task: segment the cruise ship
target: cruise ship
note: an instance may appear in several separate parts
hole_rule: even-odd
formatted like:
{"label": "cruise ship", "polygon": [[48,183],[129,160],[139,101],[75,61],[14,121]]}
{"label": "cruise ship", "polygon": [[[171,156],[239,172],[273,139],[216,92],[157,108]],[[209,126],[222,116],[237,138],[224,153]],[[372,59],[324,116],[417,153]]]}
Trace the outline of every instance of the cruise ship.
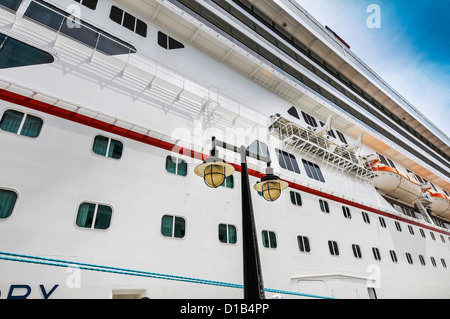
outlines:
{"label": "cruise ship", "polygon": [[450,139],[446,135],[361,60],[339,36],[303,9],[298,0],[0,0],[0,260],[0,299],[387,299],[450,298]]}

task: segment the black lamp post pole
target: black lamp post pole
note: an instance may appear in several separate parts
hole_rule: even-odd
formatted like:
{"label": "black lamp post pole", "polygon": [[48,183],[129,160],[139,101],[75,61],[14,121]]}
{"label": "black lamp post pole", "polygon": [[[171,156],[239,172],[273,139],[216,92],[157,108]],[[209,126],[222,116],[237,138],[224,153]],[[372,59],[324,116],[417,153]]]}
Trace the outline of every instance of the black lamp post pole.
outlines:
{"label": "black lamp post pole", "polygon": [[256,159],[270,165],[270,157],[262,156],[248,151],[245,146],[237,147],[220,141],[213,137],[212,140],[212,156],[216,156],[216,148],[219,147],[232,151],[241,155],[242,201],[242,212],[243,256],[244,299],[254,300],[257,299],[265,299],[264,287],[259,253],[257,235],[253,210],[251,195],[251,191],[248,171],[247,156]]}
{"label": "black lamp post pole", "polygon": [[243,270],[244,284],[244,299],[254,300],[257,299],[265,299],[264,287],[259,253],[257,236],[254,216],[251,195],[250,186],[247,163],[247,151],[243,145],[240,150],[241,156],[241,173],[242,183],[241,187],[242,191],[242,216],[243,238],[243,256],[244,266]]}

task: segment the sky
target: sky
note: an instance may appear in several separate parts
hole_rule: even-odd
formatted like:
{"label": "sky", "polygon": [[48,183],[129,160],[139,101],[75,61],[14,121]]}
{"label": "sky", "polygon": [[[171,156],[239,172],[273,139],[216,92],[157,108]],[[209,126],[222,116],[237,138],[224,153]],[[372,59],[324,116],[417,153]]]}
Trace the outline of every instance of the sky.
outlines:
{"label": "sky", "polygon": [[[328,26],[350,45],[353,52],[372,69],[448,136],[450,136],[450,34],[448,25],[450,21],[450,0],[300,0],[296,1],[322,24]],[[366,20],[372,21],[374,11],[367,11],[371,4],[377,5],[380,13],[380,27],[370,28]]]}

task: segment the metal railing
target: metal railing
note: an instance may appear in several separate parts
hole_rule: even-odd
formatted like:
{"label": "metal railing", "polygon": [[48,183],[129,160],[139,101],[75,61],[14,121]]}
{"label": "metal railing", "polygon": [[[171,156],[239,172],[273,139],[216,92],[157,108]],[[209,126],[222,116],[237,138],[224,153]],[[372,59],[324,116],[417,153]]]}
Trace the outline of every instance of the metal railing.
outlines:
{"label": "metal railing", "polygon": [[342,170],[343,172],[355,174],[357,177],[367,181],[372,181],[376,174],[365,167],[353,151],[346,150],[345,146],[339,145],[332,139],[315,134],[315,131],[309,128],[304,128],[284,118],[277,114],[271,117],[272,123],[269,128],[270,132],[275,135],[287,145],[298,152],[303,153],[309,156],[319,158],[326,165]]}
{"label": "metal railing", "polygon": [[69,13],[61,10],[51,5],[38,0],[32,0],[23,16],[24,18],[32,20],[47,28],[54,30],[57,37],[62,34],[91,48],[109,55],[131,54],[137,52],[136,48],[130,44],[115,37]]}

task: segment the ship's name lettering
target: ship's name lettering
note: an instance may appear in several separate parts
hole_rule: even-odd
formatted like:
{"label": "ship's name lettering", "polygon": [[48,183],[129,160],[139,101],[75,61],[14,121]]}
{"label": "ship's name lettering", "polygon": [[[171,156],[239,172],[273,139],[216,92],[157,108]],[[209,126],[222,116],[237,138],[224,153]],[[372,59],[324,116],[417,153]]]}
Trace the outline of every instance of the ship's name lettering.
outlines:
{"label": "ship's name lettering", "polygon": [[[6,299],[26,299],[29,297],[33,290],[31,286],[24,284],[22,285],[11,285],[8,291],[8,295],[7,295]],[[49,299],[51,295],[52,295],[59,286],[60,285],[55,285],[50,289],[46,288],[44,284],[40,284],[38,289],[42,295],[43,299]],[[2,296],[2,291],[0,288],[0,299]]]}

